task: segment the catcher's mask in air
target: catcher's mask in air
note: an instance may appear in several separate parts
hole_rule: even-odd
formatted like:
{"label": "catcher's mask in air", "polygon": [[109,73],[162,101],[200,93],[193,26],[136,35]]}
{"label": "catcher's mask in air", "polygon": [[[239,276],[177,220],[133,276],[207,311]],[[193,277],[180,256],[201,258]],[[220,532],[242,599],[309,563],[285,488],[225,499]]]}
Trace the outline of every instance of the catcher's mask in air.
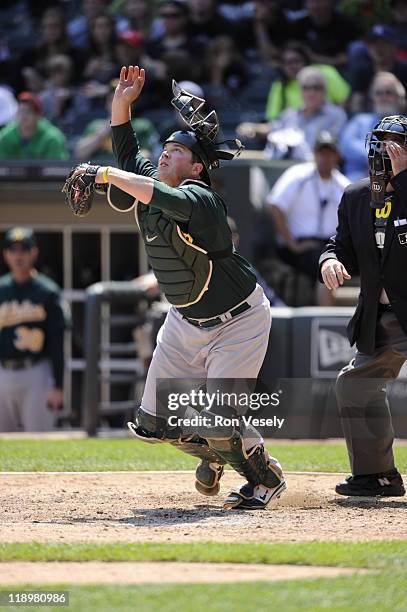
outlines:
{"label": "catcher's mask in air", "polygon": [[384,205],[386,188],[391,176],[392,169],[390,157],[387,152],[384,137],[387,134],[394,134],[402,137],[404,141],[399,143],[402,147],[407,147],[407,117],[400,115],[384,117],[380,122],[376,124],[371,132],[366,135],[366,146],[368,149],[368,155],[371,195],[371,202],[370,204],[372,208],[382,208]]}
{"label": "catcher's mask in air", "polygon": [[[219,167],[220,160],[230,160],[238,156],[244,148],[241,142],[237,139],[215,142],[219,127],[219,122],[215,110],[205,115],[203,111],[205,100],[194,95],[179,87],[174,79],[172,85],[174,96],[170,103],[175,107],[186,124],[187,129],[177,131],[171,134],[164,144],[172,141],[183,145],[190,149],[199,158],[203,165],[202,178],[209,186],[211,183],[208,171]],[[233,152],[229,150],[223,150],[216,148],[223,144],[234,146],[237,150]]]}

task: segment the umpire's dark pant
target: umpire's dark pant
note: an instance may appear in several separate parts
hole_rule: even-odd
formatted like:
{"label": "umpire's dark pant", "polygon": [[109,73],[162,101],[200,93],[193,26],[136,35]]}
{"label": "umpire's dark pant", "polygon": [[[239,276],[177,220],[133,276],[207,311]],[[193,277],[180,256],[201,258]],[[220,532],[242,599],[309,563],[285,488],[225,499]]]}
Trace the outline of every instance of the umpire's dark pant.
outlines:
{"label": "umpire's dark pant", "polygon": [[383,312],[378,318],[376,332],[376,345],[374,353],[369,355],[358,352],[353,360],[341,370],[337,379],[336,390],[339,409],[353,475],[373,474],[387,471],[394,468],[393,446],[394,434],[386,391],[386,384],[397,377],[401,368],[407,357],[407,337],[401,328],[393,312]]}

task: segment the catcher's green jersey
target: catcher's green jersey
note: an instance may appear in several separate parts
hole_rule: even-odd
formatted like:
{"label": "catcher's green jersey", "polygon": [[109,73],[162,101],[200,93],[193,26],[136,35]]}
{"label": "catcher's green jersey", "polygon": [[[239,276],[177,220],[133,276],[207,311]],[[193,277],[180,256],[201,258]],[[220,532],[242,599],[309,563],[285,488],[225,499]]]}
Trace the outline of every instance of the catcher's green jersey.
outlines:
{"label": "catcher's green jersey", "polygon": [[[231,234],[227,221],[227,208],[221,196],[201,181],[185,181],[176,189],[156,180],[150,205],[138,204],[137,210],[139,224],[150,264],[156,275],[161,288],[171,303],[175,304],[185,316],[193,318],[209,318],[227,311],[243,301],[255,288],[256,278],[249,263],[232,249]],[[121,169],[157,179],[157,168],[139,153],[137,140],[129,123],[112,127],[113,149]],[[192,260],[176,254],[178,240],[182,240],[198,253],[202,251],[215,254],[210,263],[210,270],[202,270],[207,258]],[[201,279],[201,289],[195,291],[196,279]],[[166,224],[174,231],[164,231]],[[176,295],[174,299],[174,286]]]}

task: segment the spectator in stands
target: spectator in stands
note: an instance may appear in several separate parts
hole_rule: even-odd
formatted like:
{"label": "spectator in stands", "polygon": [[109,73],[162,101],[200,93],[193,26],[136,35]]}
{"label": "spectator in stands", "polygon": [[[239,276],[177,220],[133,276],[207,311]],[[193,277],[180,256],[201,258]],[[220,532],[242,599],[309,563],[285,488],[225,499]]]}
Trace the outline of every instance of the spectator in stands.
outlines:
{"label": "spectator in stands", "polygon": [[[167,117],[164,118],[157,126],[160,136],[161,143],[166,141],[166,140],[173,132],[185,129],[185,123],[177,109],[174,108]],[[178,84],[180,88],[199,98],[205,99],[207,98],[206,93],[200,85],[193,81],[184,80],[186,81],[179,81]]]}
{"label": "spectator in stands", "polygon": [[[118,80],[114,78],[109,85],[109,89],[106,98],[106,118],[94,119],[87,125],[82,136],[77,140],[74,152],[74,155],[78,160],[89,159],[100,162],[107,163],[114,161],[114,156],[112,150],[110,119],[111,106],[114,93]],[[143,117],[132,119],[132,124],[137,135],[140,147],[143,154],[150,159],[157,159],[161,151],[160,140],[159,135],[151,121]]]}
{"label": "spectator in stands", "polygon": [[1,46],[9,47],[13,55],[26,48],[35,35],[34,23],[30,11],[32,5],[36,3],[26,1],[2,0],[0,3],[0,36]]}
{"label": "spectator in stands", "polygon": [[341,132],[340,146],[344,165],[344,171],[346,175],[352,182],[366,176],[368,172],[368,168],[365,141],[366,134],[385,116],[404,114],[406,106],[406,93],[404,87],[394,74],[387,72],[378,72],[373,80],[370,91],[370,97],[372,104],[372,111],[355,114],[349,121]]}
{"label": "spectator in stands", "polygon": [[[15,52],[13,52],[12,46],[9,41],[8,41],[0,36],[0,83],[9,88],[15,94],[25,89],[25,81],[22,73],[19,55]],[[10,31],[10,38],[13,36],[14,32]]]}
{"label": "spectator in stands", "polygon": [[[168,76],[163,84],[166,85],[165,94],[165,98],[172,97],[171,82],[173,78],[177,81],[185,79],[186,80],[201,81],[201,76],[203,69],[203,62],[194,61],[188,51],[179,49],[181,50],[168,51],[163,54],[161,58],[166,67],[166,73]],[[204,50],[202,49],[199,53],[199,57],[203,57]]]}
{"label": "spectator in stands", "polygon": [[63,160],[69,158],[65,143],[65,138],[61,131],[45,118],[41,116],[42,112],[40,100],[36,95],[28,92],[22,92],[18,97],[19,104],[16,119],[0,130],[0,159],[48,159]]}
{"label": "spectator in stands", "polygon": [[[340,158],[336,141],[328,131],[322,131],[316,141],[314,148],[314,161],[290,167],[282,174],[273,187],[267,198],[267,202],[279,241],[278,254],[284,262],[306,275],[313,281],[317,281],[319,257],[328,237],[334,233],[337,223],[337,210],[343,191],[350,182],[337,168]],[[318,282],[316,303],[323,306],[333,305],[332,296],[327,290],[321,290]]]}
{"label": "spectator in stands", "polygon": [[237,22],[251,16],[252,12],[252,2],[248,0],[220,0],[218,3],[219,9],[219,13],[227,19],[233,22]]}
{"label": "spectator in stands", "polygon": [[245,62],[237,46],[231,37],[225,36],[219,36],[211,41],[208,46],[206,54],[206,72],[204,79],[207,85],[208,95],[215,107],[218,106],[220,101],[219,98],[230,96],[238,96],[247,84],[248,77]]}
{"label": "spectator in stands", "polygon": [[310,159],[316,139],[321,131],[328,130],[334,137],[338,136],[340,130],[347,120],[347,115],[341,107],[326,102],[326,80],[318,68],[309,66],[302,69],[297,76],[300,87],[303,103],[300,109],[287,109],[274,121],[270,124],[261,124],[243,123],[238,126],[237,131],[243,138],[257,138],[259,143],[267,139],[267,157],[274,158],[286,158],[303,160]]}
{"label": "spectator in stands", "polygon": [[376,23],[381,23],[388,20],[391,10],[391,6],[392,0],[339,0],[336,5],[336,8],[342,13],[351,17],[354,21],[357,20],[360,25],[364,33]]}
{"label": "spectator in stands", "polygon": [[152,4],[146,0],[127,0],[124,2],[123,13],[123,17],[118,25],[118,32],[120,33],[131,30],[141,32],[144,38],[149,38],[152,33],[151,29],[152,27],[152,15],[153,17]]}
{"label": "spectator in stands", "polygon": [[17,111],[18,105],[15,97],[11,90],[6,86],[0,84],[0,128],[4,127],[4,126],[15,118]]}
{"label": "spectator in stands", "polygon": [[165,0],[160,4],[159,16],[162,22],[163,30],[162,35],[148,43],[146,47],[147,54],[154,59],[161,59],[166,52],[183,51],[190,55],[191,61],[196,62],[202,55],[203,47],[189,31],[189,13],[187,4],[182,0]]}
{"label": "spectator in stands", "polygon": [[69,38],[74,46],[84,49],[89,43],[89,38],[91,29],[91,25],[94,19],[99,15],[106,12],[108,3],[107,0],[82,0],[82,8],[79,15],[68,22],[67,29]]}
{"label": "spectator in stands", "polygon": [[10,272],[0,278],[0,432],[22,429],[26,431],[46,431],[54,428],[57,412],[61,407],[63,399],[63,336],[65,319],[61,304],[60,290],[51,279],[37,272],[34,266],[39,253],[32,229],[16,227],[9,230],[5,235],[3,255]]}
{"label": "spectator in stands", "polygon": [[198,38],[201,43],[205,45],[212,39],[218,36],[235,36],[236,30],[232,22],[221,15],[218,8],[216,0],[188,0],[188,4],[190,16],[188,28],[191,36]]}
{"label": "spectator in stands", "polygon": [[239,44],[239,48],[244,52],[245,56],[250,63],[256,64],[255,69],[259,70],[258,64],[268,65],[273,67],[278,64],[282,46],[285,42],[291,38],[292,27],[291,22],[287,19],[283,5],[279,0],[254,0],[252,4],[252,13],[249,18],[244,19],[237,23],[235,35]]}
{"label": "spectator in stands", "polygon": [[407,62],[398,60],[397,57],[397,40],[396,33],[390,26],[378,24],[371,28],[366,37],[366,42],[367,56],[360,56],[358,61],[353,61],[349,69],[349,80],[352,87],[352,91],[351,108],[352,112],[362,111],[366,108],[368,92],[375,74],[380,71],[392,72],[401,82],[406,89],[407,87]]}
{"label": "spectator in stands", "polygon": [[397,59],[401,61],[407,61],[407,5],[405,0],[391,0],[391,25],[396,34],[397,46],[398,46],[397,53]]}
{"label": "spectator in stands", "polygon": [[[285,109],[289,108],[300,109],[303,102],[299,83],[297,77],[301,69],[310,64],[310,58],[308,52],[302,43],[291,41],[284,45],[281,54],[281,58],[279,74],[273,79],[266,104],[265,118],[269,121],[276,119]],[[343,105],[346,101],[350,93],[350,87],[337,70],[332,66],[324,64],[318,64],[314,66],[322,73],[325,78],[326,84],[326,93],[327,101],[336,104]]]}
{"label": "spectator in stands", "polygon": [[164,94],[163,89],[167,90],[169,78],[167,74],[167,67],[164,61],[153,59],[146,53],[146,48],[144,36],[139,30],[128,30],[119,33],[116,50],[118,61],[121,66],[137,65],[142,66],[148,69],[149,78],[144,87],[143,94],[144,98],[137,101],[137,111],[138,113],[150,110],[162,104]]}
{"label": "spectator in stands", "polygon": [[42,90],[46,76],[48,62],[53,57],[60,54],[67,55],[72,58],[74,69],[74,76],[75,80],[79,76],[79,72],[82,56],[71,44],[66,31],[64,13],[57,7],[52,7],[45,11],[41,20],[40,34],[38,43],[33,47],[27,49],[21,56],[20,60],[21,70],[25,80],[25,86],[27,90],[38,92]]}
{"label": "spectator in stands", "polygon": [[91,105],[88,98],[82,94],[78,87],[73,84],[73,63],[70,57],[66,55],[55,55],[48,60],[47,65],[47,75],[46,86],[39,96],[42,106],[44,116],[64,133],[67,138],[71,139],[80,134],[84,128],[87,118],[91,111]]}
{"label": "spectator in stands", "polygon": [[115,22],[111,16],[107,13],[101,13],[94,18],[90,25],[89,41],[86,50],[87,61],[84,68],[83,75],[84,79],[89,79],[104,83],[108,83],[112,79],[119,69],[118,60],[116,53],[116,41]]}
{"label": "spectator in stands", "polygon": [[309,49],[311,56],[311,62],[319,64],[328,64],[341,68],[345,67],[347,60],[347,48],[350,43],[360,37],[361,31],[356,21],[335,9],[334,0],[305,0],[306,15],[294,23],[292,38],[303,42]]}

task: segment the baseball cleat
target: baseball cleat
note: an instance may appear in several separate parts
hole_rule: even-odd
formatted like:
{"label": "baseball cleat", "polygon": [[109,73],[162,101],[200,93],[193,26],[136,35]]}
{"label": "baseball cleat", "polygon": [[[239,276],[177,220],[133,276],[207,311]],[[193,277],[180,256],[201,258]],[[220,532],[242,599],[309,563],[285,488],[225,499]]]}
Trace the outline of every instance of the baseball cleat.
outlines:
{"label": "baseball cleat", "polygon": [[242,509],[253,510],[264,509],[274,499],[278,499],[286,489],[286,483],[284,479],[275,487],[267,487],[263,485],[254,485],[247,483],[240,488],[232,491],[225,500],[223,506],[226,509]]}
{"label": "baseball cleat", "polygon": [[338,494],[346,496],[371,497],[376,496],[387,497],[404,496],[406,491],[401,476],[397,470],[395,469],[384,473],[356,476],[349,476],[342,482],[336,485],[335,490]]}
{"label": "baseball cleat", "polygon": [[223,508],[227,509],[246,509],[251,510],[264,509],[274,499],[278,499],[287,488],[283,472],[280,464],[277,459],[271,456],[262,445],[261,451],[264,462],[264,481],[269,483],[269,486],[262,484],[255,484],[248,482],[239,489],[232,490],[224,502]]}
{"label": "baseball cleat", "polygon": [[219,482],[224,472],[224,467],[216,462],[210,462],[204,459],[203,459],[196,469],[196,477],[195,488],[200,493],[207,496],[213,496],[219,494],[220,486]]}

